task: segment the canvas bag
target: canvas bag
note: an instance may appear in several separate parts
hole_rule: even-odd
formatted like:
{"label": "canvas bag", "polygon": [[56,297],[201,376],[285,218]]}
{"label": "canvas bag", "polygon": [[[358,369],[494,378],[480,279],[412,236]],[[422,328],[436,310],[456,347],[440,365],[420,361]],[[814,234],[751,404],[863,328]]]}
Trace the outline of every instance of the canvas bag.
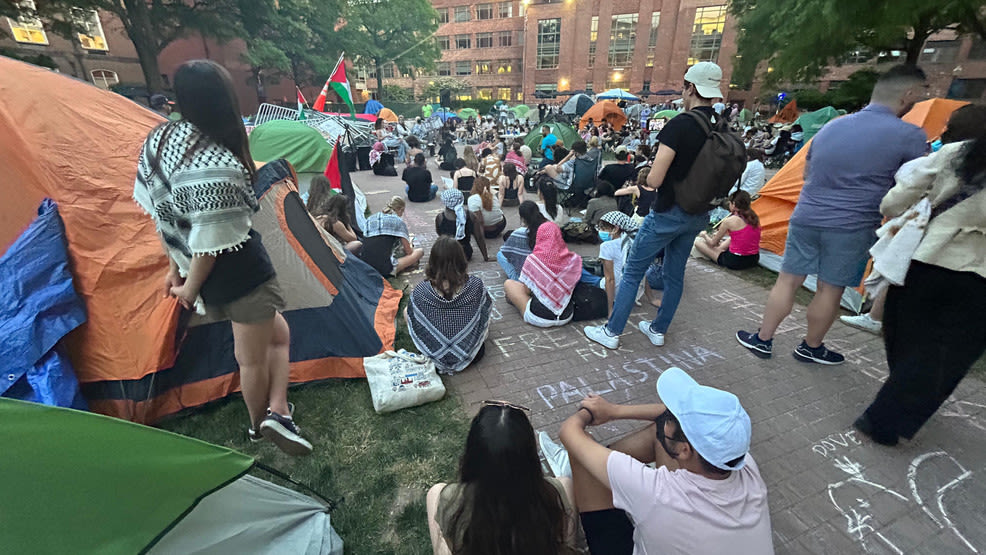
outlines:
{"label": "canvas bag", "polygon": [[700,214],[708,211],[726,197],[745,169],[747,158],[745,146],[738,136],[728,130],[721,120],[714,128],[708,117],[696,111],[690,111],[683,113],[697,120],[706,133],[707,137],[685,179],[672,184],[676,203],[688,214]]}
{"label": "canvas bag", "polygon": [[443,383],[438,375],[433,361],[428,357],[401,349],[397,352],[390,350],[373,357],[363,358],[364,366],[374,408],[377,413],[386,413],[435,401],[444,397],[446,391]]}

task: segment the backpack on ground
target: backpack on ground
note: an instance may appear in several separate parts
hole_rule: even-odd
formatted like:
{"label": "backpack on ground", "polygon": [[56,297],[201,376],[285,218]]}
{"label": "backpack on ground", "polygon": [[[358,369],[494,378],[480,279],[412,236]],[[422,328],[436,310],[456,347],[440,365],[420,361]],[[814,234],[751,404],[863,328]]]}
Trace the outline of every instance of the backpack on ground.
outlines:
{"label": "backpack on ground", "polygon": [[574,311],[572,321],[578,322],[605,318],[608,314],[608,300],[605,290],[587,283],[582,282],[578,282],[575,287],[572,296],[572,302],[574,305]]}
{"label": "backpack on ground", "polygon": [[745,146],[738,136],[727,128],[724,121],[720,120],[715,126],[704,114],[694,111],[684,112],[695,119],[705,132],[707,137],[687,175],[683,180],[673,183],[673,189],[676,203],[687,213],[698,214],[706,212],[728,195],[730,190],[745,170],[747,159]]}

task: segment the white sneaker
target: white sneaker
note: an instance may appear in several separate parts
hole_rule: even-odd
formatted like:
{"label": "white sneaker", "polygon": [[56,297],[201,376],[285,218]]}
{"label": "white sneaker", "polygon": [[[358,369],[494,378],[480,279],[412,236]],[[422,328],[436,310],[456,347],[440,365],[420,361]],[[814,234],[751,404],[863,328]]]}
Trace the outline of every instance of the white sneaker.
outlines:
{"label": "white sneaker", "polygon": [[619,345],[619,337],[609,335],[609,334],[604,326],[585,326],[584,331],[585,335],[590,339],[600,344],[609,349],[617,349]]}
{"label": "white sneaker", "polygon": [[651,331],[651,323],[646,321],[641,321],[638,326],[639,330],[646,336],[647,336],[654,346],[664,346],[665,342],[665,337],[663,333],[659,333]]}
{"label": "white sneaker", "polygon": [[856,316],[841,316],[840,319],[843,323],[852,327],[876,334],[880,333],[882,329],[882,321],[877,321],[872,319],[868,313]]}
{"label": "white sneaker", "polygon": [[571,477],[572,473],[570,464],[569,455],[564,447],[551,440],[547,433],[540,431],[537,435],[541,451],[551,470],[555,477]]}

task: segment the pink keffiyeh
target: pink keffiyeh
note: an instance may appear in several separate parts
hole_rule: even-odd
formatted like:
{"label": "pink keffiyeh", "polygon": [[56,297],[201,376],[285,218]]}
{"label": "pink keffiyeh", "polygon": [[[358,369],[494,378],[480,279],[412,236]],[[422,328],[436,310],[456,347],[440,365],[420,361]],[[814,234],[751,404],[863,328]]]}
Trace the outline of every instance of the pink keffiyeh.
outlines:
{"label": "pink keffiyeh", "polygon": [[536,245],[524,263],[520,279],[532,292],[537,299],[555,315],[560,315],[570,302],[573,291],[581,276],[582,261],[580,256],[570,251],[563,240],[560,228],[552,222],[545,222],[538,227]]}
{"label": "pink keffiyeh", "polygon": [[378,141],[373,145],[372,149],[369,154],[369,162],[371,166],[374,166],[379,160],[381,156],[385,151],[385,147],[383,143]]}

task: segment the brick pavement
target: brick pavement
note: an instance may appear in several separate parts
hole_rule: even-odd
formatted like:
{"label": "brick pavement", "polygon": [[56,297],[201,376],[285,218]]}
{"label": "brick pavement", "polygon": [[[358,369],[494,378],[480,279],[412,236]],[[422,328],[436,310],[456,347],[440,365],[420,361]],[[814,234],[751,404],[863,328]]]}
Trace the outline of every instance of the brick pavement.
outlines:
{"label": "brick pavement", "polygon": [[[584,395],[595,392],[618,404],[658,402],[655,385],[661,371],[679,365],[700,382],[738,394],[753,423],[753,452],[767,485],[777,553],[975,553],[986,549],[986,510],[979,500],[986,499],[986,388],[980,380],[967,377],[950,400],[913,440],[891,449],[874,444],[854,432],[851,423],[873,397],[887,371],[881,338],[835,323],[826,343],[847,356],[846,365],[830,367],[798,363],[790,354],[804,331],[804,307],[799,305],[778,331],[773,359],[759,360],[737,344],[732,334],[738,329],[757,329],[768,291],[712,264],[691,260],[686,271],[684,296],[663,348],[655,348],[636,329],[637,321],[654,318],[655,309],[646,304],[633,311],[619,350],[611,352],[585,338],[582,323],[546,330],[527,325],[503,296],[503,274],[494,260],[501,240],[488,241],[492,261],[484,264],[477,250],[469,271],[481,275],[495,301],[486,358],[457,376],[444,378],[447,385],[472,414],[488,398],[505,399],[532,407],[533,426],[557,438],[558,429]],[[442,205],[437,201],[409,205],[405,217],[417,242],[428,250],[435,236],[433,219]],[[401,180],[359,172],[353,178],[368,195],[371,208],[377,209],[404,187]],[[597,439],[605,444],[634,429],[640,424],[619,422],[590,429]],[[508,230],[519,225],[516,209],[507,209]],[[580,255],[596,255],[596,247],[575,246]],[[421,270],[407,277],[411,284],[421,280]],[[433,176],[444,174],[432,166]]]}

